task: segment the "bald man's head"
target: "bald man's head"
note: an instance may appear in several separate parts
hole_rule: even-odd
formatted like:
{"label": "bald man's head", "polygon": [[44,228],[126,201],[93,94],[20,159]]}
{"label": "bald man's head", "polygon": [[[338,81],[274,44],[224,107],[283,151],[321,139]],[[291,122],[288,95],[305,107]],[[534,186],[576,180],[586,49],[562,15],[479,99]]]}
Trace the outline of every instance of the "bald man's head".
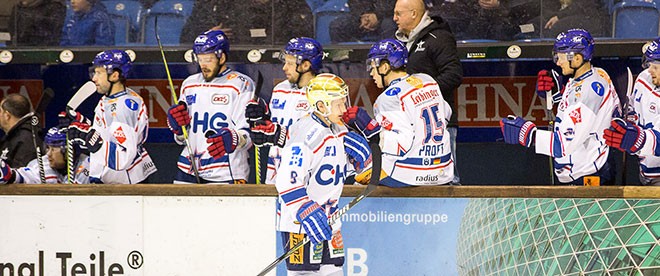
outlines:
{"label": "bald man's head", "polygon": [[426,11],[426,7],[423,0],[398,0],[395,5],[394,14],[393,20],[397,23],[399,30],[407,34],[408,34],[418,25]]}

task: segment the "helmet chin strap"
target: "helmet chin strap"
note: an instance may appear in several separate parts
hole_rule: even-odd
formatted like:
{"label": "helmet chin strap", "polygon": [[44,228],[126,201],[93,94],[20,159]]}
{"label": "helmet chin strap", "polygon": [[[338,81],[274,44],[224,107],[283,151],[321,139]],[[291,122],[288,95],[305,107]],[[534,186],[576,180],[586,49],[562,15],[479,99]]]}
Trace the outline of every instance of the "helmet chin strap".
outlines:
{"label": "helmet chin strap", "polygon": [[303,63],[296,65],[296,72],[299,74],[295,82],[295,84],[299,87],[297,88],[301,88],[300,81],[301,78],[303,74],[311,71],[311,69],[307,70],[303,72],[299,71],[300,65]]}
{"label": "helmet chin strap", "polygon": [[378,67],[377,69],[376,67],[378,75],[381,77],[381,80],[384,87],[387,87],[388,85],[385,81],[385,76],[389,74],[391,71],[390,67],[385,73],[381,73]]}

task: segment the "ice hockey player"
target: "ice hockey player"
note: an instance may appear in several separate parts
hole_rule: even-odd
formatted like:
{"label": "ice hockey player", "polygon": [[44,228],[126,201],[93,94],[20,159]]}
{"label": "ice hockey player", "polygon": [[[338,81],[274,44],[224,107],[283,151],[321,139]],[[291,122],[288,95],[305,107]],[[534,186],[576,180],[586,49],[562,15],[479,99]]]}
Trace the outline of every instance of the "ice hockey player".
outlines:
{"label": "ice hockey player", "polygon": [[266,145],[270,146],[267,165],[266,184],[275,184],[276,169],[280,163],[280,152],[287,139],[287,128],[301,117],[310,113],[311,108],[306,96],[305,90],[308,83],[322,68],[323,50],[319,42],[311,38],[302,37],[291,39],[280,54],[280,59],[284,64],[282,68],[287,79],[276,85],[272,92],[270,102],[267,107],[263,99],[251,100],[246,108],[246,116],[251,126],[251,134],[252,142],[258,146]]}
{"label": "ice hockey player", "polygon": [[[65,149],[66,143],[66,134],[62,132],[56,127],[52,127],[48,131],[45,137],[44,142],[47,148],[46,155],[42,156],[42,160],[44,165],[44,172],[46,183],[68,183],[66,167]],[[0,160],[0,184],[13,183],[18,183],[41,184],[40,174],[38,160],[35,159],[29,162],[27,166],[15,169],[10,168],[3,160]],[[80,150],[76,150],[74,161],[75,166],[73,184],[84,184],[89,183],[89,156],[80,153]]]}
{"label": "ice hockey player", "polygon": [[516,144],[535,148],[536,153],[553,156],[554,172],[560,183],[572,185],[607,185],[613,183],[615,174],[614,169],[608,162],[609,148],[602,136],[604,130],[608,128],[613,117],[618,117],[621,112],[619,99],[609,76],[603,69],[592,66],[590,62],[594,49],[594,39],[585,29],[571,29],[558,35],[553,46],[553,58],[556,65],[560,67],[563,75],[571,77],[566,84],[558,104],[556,117],[552,131],[537,129],[535,124],[520,117],[511,116],[502,119],[500,123],[505,143]]}
{"label": "ice hockey player", "polygon": [[156,168],[151,158],[143,146],[147,138],[149,125],[148,112],[141,96],[125,85],[126,77],[132,66],[131,60],[128,54],[121,50],[106,50],[96,55],[92,62],[91,77],[97,88],[97,92],[103,95],[96,107],[93,122],[74,111],[65,112],[60,114],[60,121],[71,121],[68,127],[68,137],[82,148],[90,152],[90,182],[95,183],[118,184],[133,184],[147,182],[147,177],[155,172]]}
{"label": "ice hockey player", "polygon": [[[246,182],[249,172],[247,151],[251,145],[249,134],[249,126],[245,118],[245,106],[252,97],[255,89],[253,80],[243,74],[228,68],[226,64],[229,51],[229,42],[225,34],[218,29],[201,33],[194,42],[193,47],[194,56],[199,64],[201,72],[190,76],[184,80],[180,92],[180,101],[169,109],[167,120],[178,144],[189,143],[192,155],[185,146],[179,157],[177,165],[179,169],[175,177],[174,183],[196,183],[197,181],[191,162],[195,162],[201,183],[221,183],[230,184]],[[188,128],[188,142],[183,137],[183,127]]]}
{"label": "ice hockey player", "polygon": [[605,130],[604,136],[607,144],[627,153],[639,156],[640,173],[639,177],[641,185],[660,185],[660,149],[657,145],[660,141],[660,127],[658,123],[660,119],[657,109],[660,103],[660,47],[660,38],[656,38],[645,50],[642,64],[645,69],[638,76],[631,91],[633,95],[628,96],[624,120],[616,118],[612,121],[610,129]]}
{"label": "ice hockey player", "polygon": [[371,152],[366,140],[361,134],[349,132],[341,120],[341,115],[346,111],[348,100],[348,88],[342,79],[332,74],[319,74],[308,83],[307,97],[314,112],[293,123],[288,130],[290,138],[282,150],[282,161],[276,177],[276,187],[279,192],[277,229],[282,235],[284,251],[288,251],[307,236],[312,240],[304,248],[286,259],[288,275],[343,275],[344,250],[340,222],[329,225],[328,219],[337,209],[339,198],[342,192],[345,178],[354,172],[354,168],[361,170],[370,166]]}
{"label": "ice hockey player", "polygon": [[[367,68],[373,80],[379,88],[385,88],[374,103],[375,121],[363,108],[351,107],[343,116],[343,120],[351,126],[355,126],[370,140],[379,139],[382,151],[382,168],[380,184],[392,187],[402,187],[447,184],[454,179],[454,163],[451,156],[450,137],[446,131],[447,123],[452,111],[448,103],[444,100],[437,83],[431,76],[423,73],[408,75],[406,69],[408,53],[406,47],[396,39],[385,39],[371,46],[367,60]],[[356,176],[356,181],[364,183],[370,179],[369,173]]]}

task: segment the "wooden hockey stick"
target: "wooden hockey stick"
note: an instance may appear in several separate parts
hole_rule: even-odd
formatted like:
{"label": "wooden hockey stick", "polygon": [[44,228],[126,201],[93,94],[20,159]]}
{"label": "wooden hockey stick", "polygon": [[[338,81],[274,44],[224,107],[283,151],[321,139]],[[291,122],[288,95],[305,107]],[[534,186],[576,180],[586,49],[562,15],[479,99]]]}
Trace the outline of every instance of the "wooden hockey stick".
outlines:
{"label": "wooden hockey stick", "polygon": [[[168,80],[171,94],[174,104],[178,104],[178,98],[176,94],[166,58],[160,38],[158,32],[158,17],[156,16],[154,23],[154,28],[157,41],[162,57]],[[187,149],[191,164],[191,167],[194,173],[197,183],[201,183],[197,166],[194,154],[192,151],[190,144],[188,132],[186,126],[181,126]]]}
{"label": "wooden hockey stick", "polygon": [[[67,114],[71,110],[76,110],[82,102],[97,91],[96,86],[92,81],[88,81],[82,86],[78,89],[74,95],[67,104],[66,109]],[[67,184],[73,184],[73,169],[74,163],[73,158],[74,152],[73,145],[70,139],[67,130],[66,141],[66,148],[67,170]]]}
{"label": "wooden hockey stick", "polygon": [[[346,205],[339,209],[332,215],[328,221],[329,225],[333,225],[341,216],[345,214],[358,203],[364,199],[376,189],[380,180],[381,162],[381,150],[377,142],[369,142],[372,153],[372,172],[371,177],[366,189],[359,195],[352,200]],[[257,275],[259,276],[264,276],[281,262],[301,248],[310,241],[309,237],[305,234],[305,238],[300,242],[293,246],[290,250],[283,254],[270,264]]]}

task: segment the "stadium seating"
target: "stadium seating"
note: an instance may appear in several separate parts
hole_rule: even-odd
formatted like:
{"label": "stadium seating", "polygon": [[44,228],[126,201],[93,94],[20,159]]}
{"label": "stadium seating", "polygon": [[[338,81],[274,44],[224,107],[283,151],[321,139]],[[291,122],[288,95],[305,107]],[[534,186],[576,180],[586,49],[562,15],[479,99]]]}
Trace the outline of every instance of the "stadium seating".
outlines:
{"label": "stadium seating", "polygon": [[614,4],[612,18],[612,33],[615,38],[653,38],[657,37],[659,33],[660,17],[660,12],[655,2],[649,2],[638,0],[628,0]]}
{"label": "stadium seating", "polygon": [[158,17],[158,31],[162,45],[179,45],[179,38],[183,27],[187,19],[190,15],[194,4],[194,0],[160,0],[154,4],[154,6],[146,11],[144,20],[143,21],[142,36],[144,44],[149,45],[157,45],[157,42],[155,34],[155,21]]}
{"label": "stadium seating", "polygon": [[137,0],[103,0],[102,2],[106,7],[115,25],[115,41],[116,45],[126,45],[137,42],[138,32],[141,26],[142,6]]}
{"label": "stadium seating", "polygon": [[347,0],[330,0],[317,9],[313,11],[314,17],[314,21],[315,37],[317,41],[322,44],[327,44],[331,43],[329,30],[330,22],[338,16],[349,11]]}

